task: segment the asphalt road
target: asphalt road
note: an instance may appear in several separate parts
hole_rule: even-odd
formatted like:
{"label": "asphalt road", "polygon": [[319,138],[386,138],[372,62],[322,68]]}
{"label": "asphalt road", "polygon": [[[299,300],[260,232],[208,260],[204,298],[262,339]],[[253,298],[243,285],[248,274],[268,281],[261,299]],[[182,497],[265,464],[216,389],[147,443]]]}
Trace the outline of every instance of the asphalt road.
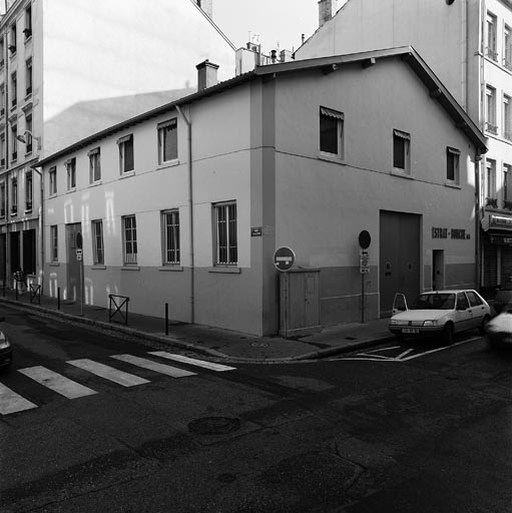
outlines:
{"label": "asphalt road", "polygon": [[512,511],[512,462],[511,352],[490,352],[480,338],[471,335],[448,349],[431,342],[379,347],[324,361],[282,365],[231,365],[208,368],[192,354],[184,355],[194,359],[177,361],[155,350],[178,354],[170,348],[151,347],[7,310],[3,328],[15,342],[15,363],[12,371],[0,373],[0,512],[81,512],[266,513],[368,512],[505,513]]}

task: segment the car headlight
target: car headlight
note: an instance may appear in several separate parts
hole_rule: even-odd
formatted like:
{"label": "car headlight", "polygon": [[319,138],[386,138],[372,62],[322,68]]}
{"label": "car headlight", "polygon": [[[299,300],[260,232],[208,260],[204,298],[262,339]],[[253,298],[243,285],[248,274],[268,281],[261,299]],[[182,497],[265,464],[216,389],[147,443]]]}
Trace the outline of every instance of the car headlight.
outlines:
{"label": "car headlight", "polygon": [[391,319],[389,323],[391,325],[399,325],[400,323],[400,321],[395,319]]}
{"label": "car headlight", "polygon": [[425,320],[423,324],[424,327],[430,327],[438,325],[436,320]]}
{"label": "car headlight", "polygon": [[10,343],[3,332],[0,332],[0,349],[5,349],[9,347],[10,347]]}

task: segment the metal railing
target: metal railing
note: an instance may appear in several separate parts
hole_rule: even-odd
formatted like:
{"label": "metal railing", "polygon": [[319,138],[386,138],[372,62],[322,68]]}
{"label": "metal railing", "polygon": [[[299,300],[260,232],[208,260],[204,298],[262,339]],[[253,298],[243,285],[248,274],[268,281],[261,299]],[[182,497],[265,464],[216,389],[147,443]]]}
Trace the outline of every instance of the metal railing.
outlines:
{"label": "metal railing", "polygon": [[128,324],[128,306],[130,298],[128,296],[124,296],[112,294],[109,294],[109,323],[113,320],[116,315],[121,318],[122,322],[126,325]]}

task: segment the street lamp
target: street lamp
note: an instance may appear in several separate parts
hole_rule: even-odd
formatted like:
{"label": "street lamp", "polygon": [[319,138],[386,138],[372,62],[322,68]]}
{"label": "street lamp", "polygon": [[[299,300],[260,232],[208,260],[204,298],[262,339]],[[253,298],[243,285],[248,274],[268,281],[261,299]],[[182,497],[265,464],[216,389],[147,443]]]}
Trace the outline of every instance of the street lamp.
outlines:
{"label": "street lamp", "polygon": [[[37,145],[37,149],[40,150],[41,148],[41,139],[42,138],[33,136],[32,132],[29,130],[25,130],[23,134],[24,135],[18,135],[17,134],[16,139],[24,144],[27,144],[32,139],[36,141]],[[30,139],[25,138],[25,135],[29,134],[27,135],[29,135],[31,139]]]}

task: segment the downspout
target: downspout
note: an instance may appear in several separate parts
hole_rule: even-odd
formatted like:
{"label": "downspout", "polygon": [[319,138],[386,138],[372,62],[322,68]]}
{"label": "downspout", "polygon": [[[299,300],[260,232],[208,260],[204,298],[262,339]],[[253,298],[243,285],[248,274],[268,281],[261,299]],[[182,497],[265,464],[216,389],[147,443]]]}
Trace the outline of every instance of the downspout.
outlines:
{"label": "downspout", "polygon": [[480,175],[481,177],[480,169],[482,158],[481,152],[477,149],[475,153],[475,199],[476,197],[475,206],[475,286],[479,292],[481,289],[481,229],[481,182]]}
{"label": "downspout", "polygon": [[193,325],[195,321],[195,260],[194,237],[193,195],[193,176],[192,153],[192,130],[191,123],[184,113],[179,105],[176,105],[177,112],[187,125],[188,164],[188,194],[189,216],[189,241],[190,263],[190,321]]}
{"label": "downspout", "polygon": [[39,285],[41,286],[40,293],[43,296],[44,274],[44,232],[44,189],[43,172],[38,170],[35,165],[30,168],[39,175],[40,185],[40,195],[39,218],[39,223],[40,263],[40,267],[39,276],[40,280]]}

